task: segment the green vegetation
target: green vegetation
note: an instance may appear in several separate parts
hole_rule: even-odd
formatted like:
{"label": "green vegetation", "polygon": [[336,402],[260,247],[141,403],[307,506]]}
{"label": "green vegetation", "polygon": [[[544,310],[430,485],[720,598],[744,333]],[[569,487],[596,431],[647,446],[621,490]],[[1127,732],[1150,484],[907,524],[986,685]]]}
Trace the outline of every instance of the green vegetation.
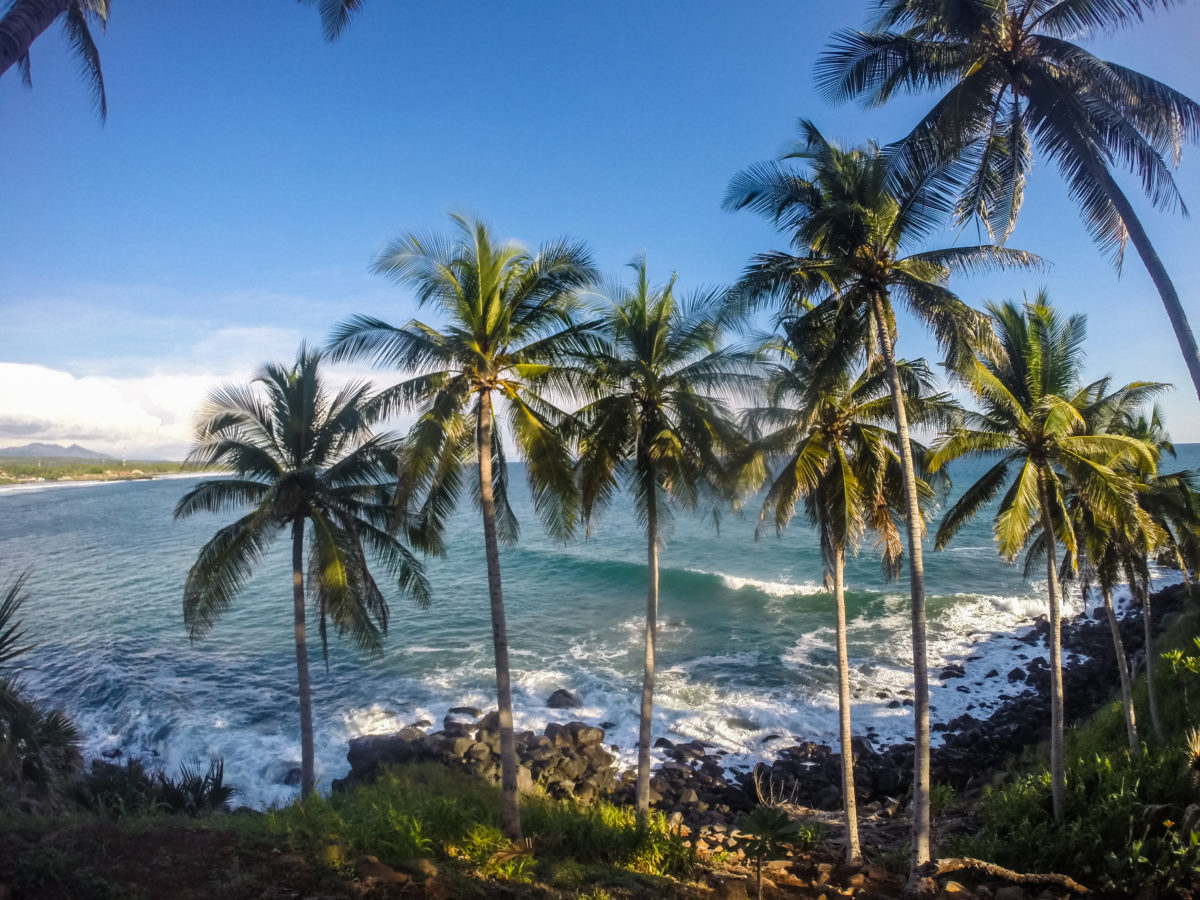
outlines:
{"label": "green vegetation", "polygon": [[151,813],[198,815],[226,809],[237,790],[224,782],[224,764],[221,758],[210,759],[206,772],[201,773],[198,761],[181,764],[178,777],[173,778],[160,771],[149,772],[141,760],[131,758],[123,764],[93,759],[89,773],[75,785],[74,796],[79,805],[115,818]]}
{"label": "green vegetation", "polygon": [[521,882],[537,879],[560,887],[619,886],[635,881],[630,875],[648,876],[644,883],[653,886],[655,878],[684,877],[695,863],[694,853],[657,813],[640,825],[633,810],[601,801],[586,805],[528,795],[522,805],[523,840],[513,843],[502,834],[498,786],[455,772],[433,762],[385,772],[376,784],[325,798],[315,795],[268,815],[269,828],[312,861],[336,869],[367,853],[385,864],[403,868],[412,858],[434,858],[460,872],[479,878]]}
{"label": "green vegetation", "polygon": [[782,306],[783,317],[797,316],[801,330],[825,346],[824,355],[848,360],[861,351],[882,362],[889,391],[902,479],[907,538],[914,669],[914,770],[913,873],[930,861],[929,696],[923,546],[923,519],[904,397],[905,388],[896,365],[895,300],[932,331],[953,372],[993,340],[986,318],[965,303],[947,287],[952,273],[1037,265],[1038,258],[1023,251],[991,246],[961,246],[932,250],[918,249],[943,226],[950,211],[945,190],[952,173],[937,165],[918,172],[896,173],[888,156],[874,143],[848,151],[827,140],[811,121],[800,123],[801,138],[786,157],[805,161],[809,171],[798,173],[780,164],[760,164],[734,176],[723,203],[729,210],[752,208],[779,227],[799,253],[775,251],[756,254],[732,293],[735,306],[744,314],[767,302]]}
{"label": "green vegetation", "polygon": [[31,697],[19,677],[23,667],[21,659],[31,648],[25,641],[26,635],[18,616],[27,598],[26,585],[28,573],[23,573],[10,581],[0,595],[0,810],[10,808],[53,810],[63,807],[80,763],[78,731],[68,717],[59,710],[48,710]]}
{"label": "green vegetation", "polygon": [[[1027,871],[1051,871],[1069,874],[1093,888],[1133,894],[1144,885],[1153,885],[1169,897],[1193,889],[1200,862],[1200,783],[1195,776],[1198,746],[1191,732],[1196,718],[1184,688],[1195,678],[1186,666],[1164,670],[1162,678],[1162,713],[1168,739],[1143,745],[1134,753],[1125,748],[1125,722],[1120,703],[1113,703],[1088,722],[1066,733],[1066,785],[1062,821],[1055,821],[1043,747],[1027,753],[1019,765],[1021,771],[1009,784],[986,790],[976,811],[984,827],[979,837],[960,841],[951,852],[969,854]],[[1196,648],[1195,635],[1200,629],[1200,614],[1194,608],[1163,635],[1162,644],[1182,652]],[[1135,702],[1145,703],[1147,686],[1144,676],[1134,686]]]}
{"label": "green vegetation", "polygon": [[133,480],[164,475],[204,471],[199,467],[177,462],[151,461],[87,460],[69,458],[56,458],[0,457],[0,485],[40,481],[100,481]]}
{"label": "green vegetation", "polygon": [[1137,494],[1133,480],[1121,470],[1125,466],[1147,475],[1155,470],[1153,448],[1129,435],[1103,432],[1097,425],[1118,411],[1135,407],[1163,388],[1163,384],[1133,383],[1112,391],[1107,378],[1084,385],[1082,373],[1086,317],[1080,314],[1063,318],[1040,292],[1034,301],[1020,308],[1015,303],[989,304],[999,346],[977,354],[970,367],[964,366],[960,375],[983,410],[965,413],[965,425],[942,436],[930,465],[936,468],[963,456],[1001,456],[974,485],[967,489],[945,516],[937,531],[936,546],[943,549],[966,522],[1004,491],[995,515],[993,530],[1001,555],[1010,561],[1034,543],[1045,558],[1049,600],[1051,699],[1051,773],[1055,819],[1063,817],[1065,801],[1064,735],[1058,538],[1062,538],[1069,561],[1077,554],[1075,530],[1056,524],[1070,521],[1066,498],[1073,495],[1095,520],[1120,523],[1137,518]]}
{"label": "green vegetation", "polygon": [[788,845],[798,838],[798,827],[783,810],[762,805],[743,818],[740,827],[742,834],[738,839],[739,845],[755,864],[757,898],[762,899],[762,866],[764,861],[781,857],[786,851]]}

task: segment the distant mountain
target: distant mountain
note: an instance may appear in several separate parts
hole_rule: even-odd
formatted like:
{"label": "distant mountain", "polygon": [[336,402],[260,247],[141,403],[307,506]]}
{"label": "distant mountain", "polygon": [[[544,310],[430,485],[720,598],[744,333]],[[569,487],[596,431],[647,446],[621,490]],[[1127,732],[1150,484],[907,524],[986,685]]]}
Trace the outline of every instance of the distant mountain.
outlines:
{"label": "distant mountain", "polygon": [[113,457],[83,447],[77,444],[73,444],[67,447],[56,444],[38,443],[30,443],[25,446],[0,448],[0,457],[33,457],[56,458],[93,459],[105,459]]}

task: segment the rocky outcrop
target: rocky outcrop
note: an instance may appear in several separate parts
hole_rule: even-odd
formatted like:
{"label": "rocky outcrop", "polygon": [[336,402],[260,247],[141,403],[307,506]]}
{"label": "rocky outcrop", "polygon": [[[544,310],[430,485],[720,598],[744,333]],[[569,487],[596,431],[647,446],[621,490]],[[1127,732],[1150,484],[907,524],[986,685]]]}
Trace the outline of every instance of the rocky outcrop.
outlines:
{"label": "rocky outcrop", "polygon": [[[373,781],[384,767],[418,762],[435,761],[495,781],[500,779],[498,716],[494,711],[473,722],[462,719],[463,713],[480,711],[458,708],[445,718],[442,729],[431,733],[413,725],[392,734],[362,736],[351,740],[347,758],[351,768],[346,778],[333,781],[333,790],[343,790]],[[618,784],[616,758],[603,746],[604,730],[582,722],[550,723],[540,736],[531,731],[517,732],[515,737],[519,766],[519,785],[525,790],[539,784],[553,797],[572,797],[586,801],[611,792]]]}

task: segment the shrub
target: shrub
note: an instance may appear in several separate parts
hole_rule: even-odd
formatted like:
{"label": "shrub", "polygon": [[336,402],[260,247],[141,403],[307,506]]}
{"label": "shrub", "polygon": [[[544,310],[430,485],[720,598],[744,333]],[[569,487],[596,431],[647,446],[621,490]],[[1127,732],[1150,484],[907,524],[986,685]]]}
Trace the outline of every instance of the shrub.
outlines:
{"label": "shrub", "polygon": [[77,785],[76,797],[80,805],[116,817],[148,813],[187,814],[193,816],[226,808],[237,790],[224,782],[223,759],[212,758],[205,774],[200,773],[198,759],[181,764],[179,777],[173,779],[162,772],[148,772],[143,760],[130,757],[123,765],[102,760],[93,760],[89,773]]}

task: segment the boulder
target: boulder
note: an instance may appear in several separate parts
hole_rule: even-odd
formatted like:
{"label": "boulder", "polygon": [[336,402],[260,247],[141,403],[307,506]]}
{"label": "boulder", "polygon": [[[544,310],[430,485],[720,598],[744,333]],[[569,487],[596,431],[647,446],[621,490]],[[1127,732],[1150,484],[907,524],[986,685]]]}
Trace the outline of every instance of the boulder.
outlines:
{"label": "boulder", "polygon": [[566,729],[575,745],[581,748],[602,743],[605,734],[603,729],[580,722],[571,722],[566,725]]}
{"label": "boulder", "polygon": [[582,702],[576,696],[566,689],[558,689],[552,693],[547,701],[547,707],[553,709],[572,709],[582,707]]}

